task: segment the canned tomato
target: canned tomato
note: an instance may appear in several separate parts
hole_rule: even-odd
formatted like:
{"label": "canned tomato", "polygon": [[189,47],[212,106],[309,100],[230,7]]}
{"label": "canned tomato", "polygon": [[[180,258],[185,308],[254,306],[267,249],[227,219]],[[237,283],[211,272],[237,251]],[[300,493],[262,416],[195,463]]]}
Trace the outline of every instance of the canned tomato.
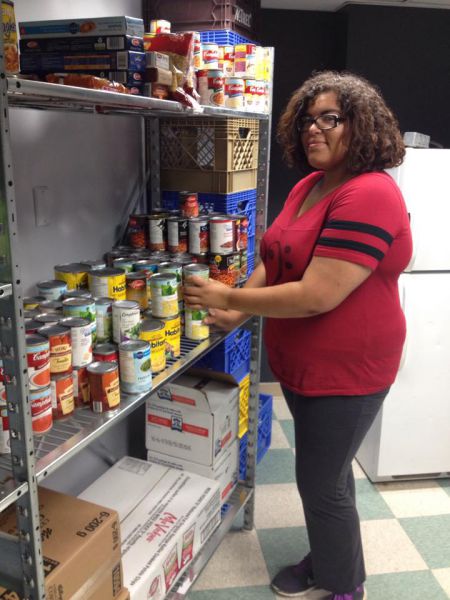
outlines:
{"label": "canned tomato", "polygon": [[4,43],[4,59],[5,69],[7,74],[14,74],[18,73],[20,68],[19,61],[18,40],[14,4],[13,0],[2,0],[1,4],[2,14],[2,19]]}
{"label": "canned tomato", "polygon": [[149,249],[152,251],[163,251],[167,250],[167,234],[166,230],[167,222],[167,214],[163,213],[161,214],[152,214],[148,216]]}
{"label": "canned tomato", "polygon": [[187,308],[185,310],[185,335],[188,339],[200,341],[209,338],[209,326],[202,321],[208,316],[208,310],[194,310]]}
{"label": "canned tomato", "polygon": [[36,390],[31,390],[30,393],[31,411],[32,421],[32,427],[33,433],[38,435],[43,434],[50,430],[53,422],[52,415],[52,403],[51,390],[50,385],[48,387]]}
{"label": "canned tomato", "polygon": [[123,257],[117,258],[113,260],[113,268],[116,269],[120,269],[124,271],[126,273],[131,272],[133,269],[133,263],[135,259],[134,259],[129,256],[127,257]]}
{"label": "canned tomato", "polygon": [[210,272],[210,277],[231,287],[235,287],[239,279],[240,261],[239,253],[232,253],[234,254],[220,255],[218,254],[209,256]]}
{"label": "canned tomato", "polygon": [[73,375],[74,398],[75,404],[77,407],[89,405],[90,403],[89,381],[87,371],[87,365],[82,367],[74,367],[72,375]]}
{"label": "canned tomato", "polygon": [[225,106],[228,108],[239,109],[243,109],[244,105],[244,98],[245,84],[243,79],[236,77],[226,77],[224,81],[224,86]]}
{"label": "canned tomato", "polygon": [[152,313],[154,317],[161,318],[174,316],[178,314],[178,291],[177,276],[171,273],[160,273],[153,276],[150,281],[151,285],[152,301]]}
{"label": "canned tomato", "polygon": [[113,299],[106,297],[101,298],[95,298],[96,323],[97,327],[97,342],[109,342],[112,338],[112,307]]}
{"label": "canned tomato", "polygon": [[130,214],[128,222],[128,242],[131,247],[136,248],[147,248],[148,242],[147,215],[143,214]]}
{"label": "canned tomato", "polygon": [[52,375],[51,380],[52,415],[54,420],[64,419],[74,413],[74,392],[73,377],[72,373],[64,373],[66,374]]}
{"label": "canned tomato", "polygon": [[178,358],[181,353],[181,321],[180,316],[162,319],[165,327],[165,344],[166,360]]}
{"label": "canned tomato", "polygon": [[220,217],[214,217],[209,220],[210,242],[210,252],[216,254],[230,254],[234,252],[236,248],[236,220],[229,216],[224,215]]}
{"label": "canned tomato", "polygon": [[58,280],[51,280],[47,281],[39,282],[36,286],[39,294],[45,298],[45,300],[60,300],[64,294],[67,290],[67,285],[66,281]]}
{"label": "canned tomato", "polygon": [[26,335],[26,347],[28,371],[29,390],[35,390],[48,387],[50,384],[50,345],[47,338],[37,334]]}
{"label": "canned tomato", "polygon": [[117,363],[113,362],[95,362],[90,364],[87,368],[89,382],[91,405],[93,412],[98,413],[102,413],[119,408],[120,402],[119,371]]}
{"label": "canned tomato", "polygon": [[207,70],[203,70],[199,71],[197,76],[198,82],[198,91],[200,95],[200,102],[202,105],[213,106],[224,106],[225,102],[224,89],[224,80],[223,71],[216,69],[211,69]]}
{"label": "canned tomato", "polygon": [[[10,443],[9,426],[9,422],[6,402],[5,402],[0,399],[0,454],[6,454],[10,452]],[[2,391],[3,392],[4,388],[2,383]]]}
{"label": "canned tomato", "polygon": [[98,344],[94,347],[93,352],[93,360],[97,362],[114,362],[118,363],[118,353],[117,346],[111,343],[104,343],[102,344]]}
{"label": "canned tomato", "polygon": [[72,370],[72,357],[71,334],[70,329],[57,325],[55,326],[46,326],[38,330],[38,333],[48,339],[50,352],[50,374],[59,374],[69,372]]}
{"label": "canned tomato", "polygon": [[148,283],[147,273],[144,271],[137,271],[137,272],[126,273],[126,297],[128,301],[134,301],[138,303],[141,310],[146,310],[148,307],[148,293],[147,291]]}
{"label": "canned tomato", "polygon": [[198,194],[194,192],[184,191],[179,192],[179,196],[180,216],[186,218],[199,217],[200,209],[198,199]]}
{"label": "canned tomato", "polygon": [[196,255],[207,253],[209,250],[209,221],[207,217],[199,217],[197,218],[193,218],[189,220],[189,252]]}
{"label": "canned tomato", "polygon": [[107,266],[106,261],[102,259],[96,259],[94,260],[87,260],[80,263],[83,266],[87,268],[88,272],[90,271],[88,270],[96,270],[105,269]]}
{"label": "canned tomato", "polygon": [[90,291],[86,289],[80,289],[78,290],[69,290],[65,292],[63,297],[64,299],[71,298],[86,298],[88,299],[93,297]]}
{"label": "canned tomato", "polygon": [[200,277],[208,282],[210,276],[209,271],[209,266],[197,263],[191,263],[183,267],[183,277],[185,282],[190,276],[196,276]]}
{"label": "canned tomato", "polygon": [[167,220],[168,238],[168,251],[174,254],[181,253],[186,253],[188,250],[188,222],[186,218],[180,217],[172,217]]}
{"label": "canned tomato", "polygon": [[39,304],[45,300],[45,297],[41,296],[37,296],[35,297],[25,297],[23,300],[23,306],[24,310],[34,310],[38,308]]}
{"label": "canned tomato", "polygon": [[60,324],[62,326],[70,328],[72,349],[72,363],[73,367],[78,367],[85,366],[91,362],[92,362],[92,335],[91,324],[85,319],[77,317],[68,317],[61,320]]}
{"label": "canned tomato", "polygon": [[88,270],[86,266],[79,263],[67,263],[69,264],[58,265],[54,267],[55,279],[57,280],[61,280],[67,283],[67,290],[87,288],[88,278]]}
{"label": "canned tomato", "polygon": [[117,301],[113,303],[112,308],[113,336],[113,340],[116,344],[126,340],[139,339],[140,325],[140,310],[138,302],[125,300],[123,301]]}
{"label": "canned tomato", "polygon": [[39,310],[40,312],[35,315],[40,314],[50,314],[62,316],[62,312],[63,306],[62,302],[58,300],[44,300],[39,305]]}
{"label": "canned tomato", "polygon": [[46,325],[57,325],[61,319],[61,315],[59,315],[48,313],[40,313],[34,317],[34,321],[40,323],[42,327]]}
{"label": "canned tomato", "polygon": [[142,340],[131,340],[119,343],[119,359],[121,379],[120,384],[122,390],[127,393],[140,393],[149,391],[152,386],[152,381],[150,351],[150,344]]}
{"label": "canned tomato", "polygon": [[203,69],[207,70],[208,69],[217,69],[218,67],[219,52],[219,48],[218,44],[212,43],[202,43],[202,57]]}
{"label": "canned tomato", "polygon": [[95,343],[97,335],[96,330],[96,308],[94,299],[76,298],[68,298],[63,301],[63,315],[66,317],[79,317],[86,320],[90,323],[92,335],[92,343]]}
{"label": "canned tomato", "polygon": [[126,278],[124,270],[120,268],[109,268],[97,270],[89,272],[89,288],[94,297],[107,297],[116,300],[125,300],[126,296]]}
{"label": "canned tomato", "polygon": [[165,369],[166,365],[165,331],[165,324],[161,321],[154,319],[144,319],[141,325],[140,339],[149,342],[151,350],[150,353],[152,373],[158,373]]}

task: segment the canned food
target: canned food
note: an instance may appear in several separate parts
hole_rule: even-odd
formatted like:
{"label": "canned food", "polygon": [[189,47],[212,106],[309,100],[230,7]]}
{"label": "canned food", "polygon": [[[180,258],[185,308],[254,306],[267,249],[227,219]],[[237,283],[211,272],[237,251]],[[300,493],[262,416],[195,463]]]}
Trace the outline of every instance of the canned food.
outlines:
{"label": "canned food", "polygon": [[113,260],[113,265],[114,269],[120,269],[124,271],[125,271],[125,273],[131,272],[133,269],[133,265],[134,259],[129,256],[127,257],[123,257],[117,258]]}
{"label": "canned food", "polygon": [[245,107],[248,111],[248,109],[254,109],[256,105],[257,97],[256,81],[253,79],[245,79],[244,101]]}
{"label": "canned food", "polygon": [[179,192],[179,196],[180,216],[186,218],[198,217],[200,210],[198,199],[198,194],[194,192],[184,191]]}
{"label": "canned food", "polygon": [[120,268],[109,268],[91,271],[89,274],[89,288],[94,297],[106,297],[111,298],[114,300],[125,300],[126,296],[126,278],[124,270]]}
{"label": "canned food", "polygon": [[50,356],[50,374],[59,374],[69,372],[72,370],[72,358],[71,335],[70,329],[57,325],[55,326],[47,326],[43,327],[38,330],[39,335],[43,336],[48,339]]}
{"label": "canned food", "polygon": [[40,303],[39,306],[40,313],[36,314],[44,314],[42,313],[57,315],[62,315],[63,305],[61,301],[57,300],[45,300]]}
{"label": "canned food", "polygon": [[7,75],[19,73],[20,66],[19,61],[18,40],[14,6],[14,2],[11,0],[2,0],[1,4],[2,14],[2,19],[4,43],[4,60],[5,68]]}
{"label": "canned food", "polygon": [[192,255],[188,253],[184,253],[186,254],[181,254],[171,255],[170,260],[175,262],[184,266],[185,265],[190,264],[193,262]]}
{"label": "canned food", "polygon": [[113,336],[113,340],[116,344],[126,340],[139,339],[140,327],[140,308],[138,302],[125,300],[123,301],[117,301],[113,303],[112,308]]}
{"label": "canned food", "polygon": [[193,310],[186,307],[185,314],[185,335],[188,339],[200,341],[209,338],[209,326],[203,323],[208,314],[208,310]]}
{"label": "canned food", "polygon": [[58,265],[54,267],[55,277],[56,280],[61,280],[67,283],[67,290],[87,288],[88,278],[87,274],[89,270],[86,266],[79,263],[67,263],[69,264]]}
{"label": "canned food", "polygon": [[256,73],[256,45],[247,43],[245,44],[239,44],[234,46],[234,73],[236,77],[250,78],[254,78]]}
{"label": "canned food", "polygon": [[198,276],[207,281],[209,280],[210,275],[209,266],[197,263],[191,263],[183,267],[183,276],[185,280],[191,276]]}
{"label": "canned food", "polygon": [[60,280],[50,280],[48,281],[39,282],[36,286],[39,294],[47,300],[60,300],[64,294],[67,290],[67,285],[66,281]]}
{"label": "canned food", "polygon": [[94,362],[87,367],[90,391],[91,404],[93,412],[97,413],[101,413],[116,409],[120,406],[120,393],[118,365],[114,362]]}
{"label": "canned food", "polygon": [[112,338],[112,306],[113,300],[110,298],[105,297],[101,298],[95,298],[96,323],[97,327],[97,342],[109,342]]}
{"label": "canned food", "polygon": [[199,217],[197,218],[193,218],[189,220],[189,252],[197,255],[207,253],[209,250],[209,219],[206,217]]}
{"label": "canned food", "polygon": [[198,91],[200,95],[200,102],[202,105],[213,106],[224,106],[225,102],[224,89],[224,76],[222,71],[217,69],[212,69],[206,70],[206,69],[198,72],[197,78],[198,80]]}
{"label": "canned food", "polygon": [[24,310],[34,310],[38,308],[39,304],[45,300],[45,297],[41,296],[37,296],[35,297],[25,297],[23,300],[23,306]]}
{"label": "canned food", "polygon": [[128,257],[135,249],[131,247],[125,246],[119,246],[114,248],[109,252],[105,254],[105,258],[107,267],[112,268],[113,266],[113,261],[118,258],[124,257]]}
{"label": "canned food", "polygon": [[51,380],[52,417],[54,421],[65,418],[74,413],[74,392],[73,377],[72,373],[63,373],[65,374],[52,375]]}
{"label": "canned food", "polygon": [[119,361],[117,346],[111,343],[105,343],[101,344],[98,344],[94,347],[93,352],[93,360],[97,362],[114,362],[118,363],[118,359]]}
{"label": "canned food", "polygon": [[160,273],[151,277],[152,309],[152,313],[154,317],[160,318],[171,317],[178,314],[178,287],[176,274],[168,273]]}
{"label": "canned food", "polygon": [[152,214],[148,216],[149,247],[150,251],[163,251],[167,250],[167,234],[166,230],[167,222],[167,216],[164,214]]}
{"label": "canned food", "polygon": [[148,290],[147,292],[148,283],[147,273],[144,271],[137,271],[137,272],[126,273],[126,297],[128,301],[134,301],[138,303],[141,310],[146,310],[148,307]]}
{"label": "canned food", "polygon": [[107,266],[106,261],[102,259],[98,259],[94,260],[87,260],[80,263],[82,266],[86,267],[88,271],[91,270],[96,270],[105,269]]}
{"label": "canned food", "polygon": [[219,52],[219,48],[218,44],[212,43],[202,43],[202,57],[203,69],[207,70],[208,69],[217,69],[218,67]]}
{"label": "canned food", "polygon": [[120,343],[119,348],[119,360],[121,377],[120,386],[123,391],[129,393],[140,393],[149,391],[152,386],[152,381],[150,351],[150,344],[142,340],[137,341],[131,340]]}
{"label": "canned food", "polygon": [[128,222],[128,241],[131,247],[136,248],[147,248],[148,244],[148,236],[147,219],[147,215],[143,214],[130,214]]}
{"label": "canned food", "polygon": [[161,262],[168,261],[170,258],[170,253],[167,251],[152,251],[150,255],[150,259],[154,261],[159,263]]}
{"label": "canned food", "polygon": [[31,411],[32,421],[32,429],[34,434],[38,435],[43,434],[50,430],[53,422],[52,415],[52,403],[51,390],[50,385],[48,387],[36,390],[31,390],[30,393]]}
{"label": "canned food", "polygon": [[158,271],[159,262],[149,259],[142,259],[134,263],[133,266],[134,271],[144,271],[147,275],[147,290],[148,304],[151,300],[151,289],[150,280],[153,275]]}
{"label": "canned food", "polygon": [[203,68],[202,55],[202,47],[201,36],[200,32],[193,32],[193,65],[195,69],[199,69]]}
{"label": "canned food", "polygon": [[50,348],[49,341],[41,335],[36,334],[26,335],[26,347],[28,371],[29,390],[35,390],[48,387],[50,384]]}
{"label": "canned food", "polygon": [[210,252],[216,254],[230,254],[236,251],[236,220],[229,216],[225,215],[221,217],[214,217],[209,220],[210,242]]}
{"label": "canned food", "polygon": [[38,309],[33,309],[35,310],[24,310],[23,313],[24,321],[29,321],[33,319],[34,319],[35,316],[37,316],[43,312]]}
{"label": "canned food", "polygon": [[144,319],[141,326],[140,338],[150,344],[151,351],[150,353],[152,373],[158,373],[165,369],[166,365],[165,323],[155,319]]}
{"label": "canned food", "polygon": [[89,381],[87,371],[87,365],[82,367],[74,367],[72,375],[73,375],[74,397],[75,404],[77,407],[89,405],[90,404],[90,400]]}
{"label": "canned food", "polygon": [[243,249],[240,253],[240,280],[241,282],[247,279],[248,263],[248,253],[247,249]]}
{"label": "canned food", "polygon": [[235,287],[239,279],[240,261],[239,253],[232,253],[234,254],[220,255],[218,254],[209,256],[210,272],[210,277],[215,280],[222,282],[231,287]]}
{"label": "canned food", "polygon": [[62,326],[70,328],[72,349],[72,363],[73,367],[78,367],[85,366],[91,362],[92,362],[92,337],[91,324],[85,319],[77,317],[68,317],[61,320],[60,324]]}
{"label": "canned food", "polygon": [[199,254],[197,255],[193,254],[192,257],[192,262],[196,264],[209,264],[209,257],[207,253],[203,253],[205,254]]}
{"label": "canned food", "polygon": [[163,319],[162,318],[165,328],[165,344],[166,360],[178,358],[181,353],[181,321],[179,316]]}
{"label": "canned food", "polygon": [[243,79],[236,77],[226,77],[224,81],[224,87],[225,105],[227,108],[240,109],[244,109],[244,100],[245,84]]}
{"label": "canned food", "polygon": [[35,321],[41,324],[40,326],[51,325],[57,325],[61,319],[61,316],[59,315],[48,313],[40,313],[34,317],[34,321]]}
{"label": "canned food", "polygon": [[35,320],[35,316],[31,319],[27,319],[24,324],[25,328],[25,332],[26,334],[30,334],[37,333],[38,330],[44,326],[43,323]]}
{"label": "canned food", "polygon": [[168,238],[168,251],[174,254],[181,253],[186,253],[188,250],[188,222],[186,218],[180,217],[172,217],[167,220]]}
{"label": "canned food", "polygon": [[248,239],[249,221],[248,216],[244,214],[236,215],[239,219],[239,227],[237,243],[237,249],[242,250],[247,249],[248,245]]}
{"label": "canned food", "polygon": [[64,293],[64,299],[71,298],[88,298],[88,299],[93,297],[92,294],[89,290],[85,289],[80,289],[78,290],[69,290]]}
{"label": "canned food", "polygon": [[68,298],[63,301],[63,313],[65,317],[79,317],[86,320],[90,323],[92,336],[92,343],[96,343],[96,307],[94,299],[76,298]]}
{"label": "canned food", "polygon": [[160,263],[159,268],[160,273],[171,273],[176,276],[177,284],[177,291],[178,299],[179,303],[183,298],[182,285],[182,278],[183,266],[177,263],[168,261],[170,262],[164,262]]}
{"label": "canned food", "polygon": [[[10,452],[10,446],[9,423],[8,414],[7,410],[7,406],[5,402],[0,399],[0,454],[6,454]],[[2,385],[2,393],[4,390],[3,383]]]}

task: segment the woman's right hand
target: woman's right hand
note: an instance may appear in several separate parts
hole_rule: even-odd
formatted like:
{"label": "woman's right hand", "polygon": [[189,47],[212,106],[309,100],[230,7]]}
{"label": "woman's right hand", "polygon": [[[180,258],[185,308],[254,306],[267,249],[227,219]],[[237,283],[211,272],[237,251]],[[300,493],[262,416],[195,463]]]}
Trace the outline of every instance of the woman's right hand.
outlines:
{"label": "woman's right hand", "polygon": [[231,331],[237,327],[246,319],[246,315],[238,311],[218,309],[214,308],[215,309],[208,309],[208,316],[204,318],[204,323],[208,325],[212,325],[219,329],[226,331]]}

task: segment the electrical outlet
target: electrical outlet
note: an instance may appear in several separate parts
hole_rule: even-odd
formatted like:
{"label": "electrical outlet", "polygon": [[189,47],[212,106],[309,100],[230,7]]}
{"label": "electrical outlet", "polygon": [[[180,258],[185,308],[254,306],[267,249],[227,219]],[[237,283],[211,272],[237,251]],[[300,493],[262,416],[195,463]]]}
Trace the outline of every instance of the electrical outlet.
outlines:
{"label": "electrical outlet", "polygon": [[52,221],[52,199],[49,190],[47,186],[37,186],[33,188],[35,220],[36,227],[41,227],[48,226]]}

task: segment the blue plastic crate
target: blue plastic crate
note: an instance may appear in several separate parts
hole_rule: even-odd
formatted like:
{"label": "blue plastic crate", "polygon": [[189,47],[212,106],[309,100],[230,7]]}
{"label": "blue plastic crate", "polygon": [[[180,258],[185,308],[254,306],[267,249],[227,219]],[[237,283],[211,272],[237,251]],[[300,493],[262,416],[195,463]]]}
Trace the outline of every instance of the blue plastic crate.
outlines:
{"label": "blue plastic crate", "polygon": [[254,235],[248,237],[248,249],[247,247],[248,258],[252,257],[253,258],[254,258],[255,250],[256,239]]}
{"label": "blue plastic crate", "polygon": [[168,210],[177,210],[179,207],[179,192],[171,191],[162,191],[161,194],[162,203],[162,207]]}
{"label": "blue plastic crate", "polygon": [[209,352],[206,356],[196,363],[196,367],[208,368],[213,370],[230,374],[239,382],[250,370],[251,332],[244,329],[237,329],[229,335],[217,346]]}
{"label": "blue plastic crate", "polygon": [[248,434],[247,433],[240,439],[239,458],[239,479],[243,481],[246,479],[247,459]]}
{"label": "blue plastic crate", "polygon": [[223,30],[213,30],[201,31],[200,34],[202,43],[215,43],[219,45],[233,45],[245,43],[255,43],[249,39],[239,34],[234,31],[225,29]]}
{"label": "blue plastic crate", "polygon": [[[260,462],[268,450],[271,443],[272,421],[273,399],[273,395],[259,394],[259,401],[258,427],[257,444],[257,463]],[[239,479],[244,481],[246,477],[247,459],[248,432],[240,439],[239,458]]]}
{"label": "blue plastic crate", "polygon": [[250,256],[248,257],[247,270],[247,277],[249,277],[253,272],[255,268],[255,258],[254,256]]}

